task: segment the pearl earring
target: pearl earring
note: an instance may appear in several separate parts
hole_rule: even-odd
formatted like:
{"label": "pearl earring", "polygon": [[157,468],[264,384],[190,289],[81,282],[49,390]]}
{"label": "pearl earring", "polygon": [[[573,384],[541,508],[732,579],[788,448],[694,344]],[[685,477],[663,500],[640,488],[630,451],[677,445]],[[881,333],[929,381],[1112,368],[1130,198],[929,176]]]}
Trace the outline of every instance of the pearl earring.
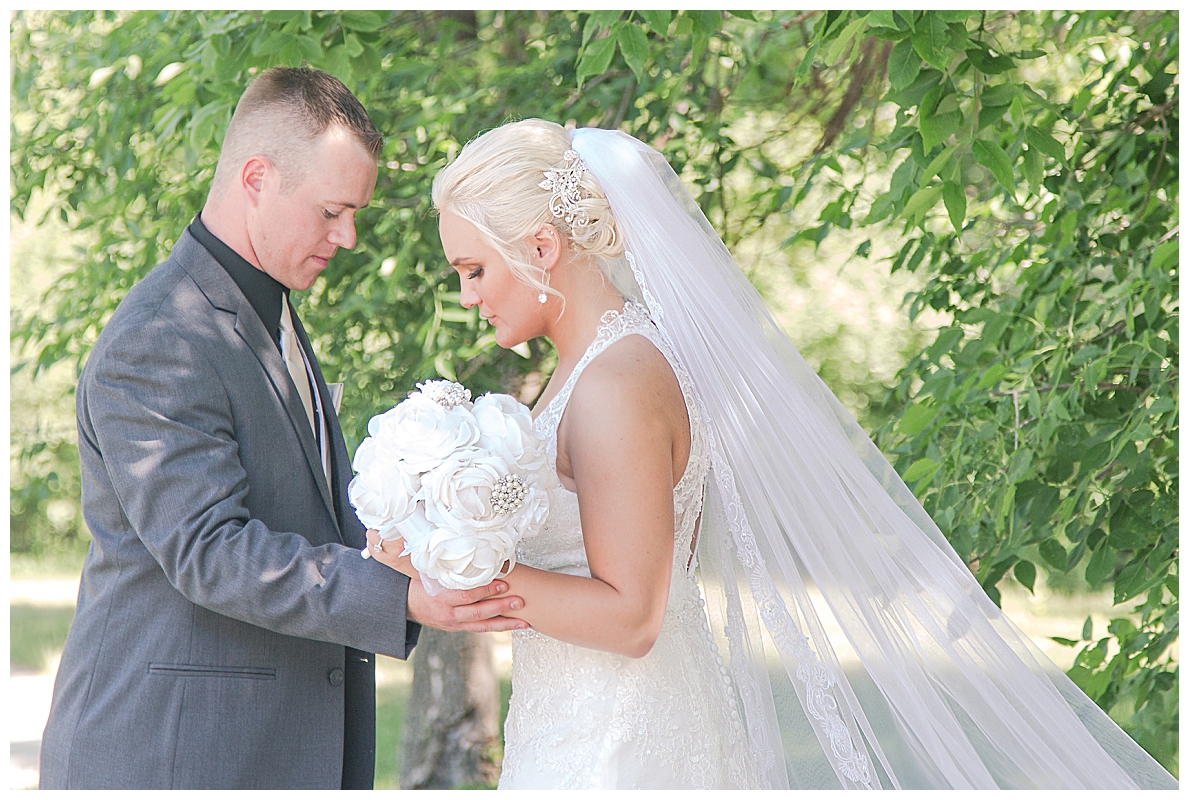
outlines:
{"label": "pearl earring", "polygon": [[547,303],[547,294],[544,292],[540,292],[537,298],[538,303],[543,304]]}

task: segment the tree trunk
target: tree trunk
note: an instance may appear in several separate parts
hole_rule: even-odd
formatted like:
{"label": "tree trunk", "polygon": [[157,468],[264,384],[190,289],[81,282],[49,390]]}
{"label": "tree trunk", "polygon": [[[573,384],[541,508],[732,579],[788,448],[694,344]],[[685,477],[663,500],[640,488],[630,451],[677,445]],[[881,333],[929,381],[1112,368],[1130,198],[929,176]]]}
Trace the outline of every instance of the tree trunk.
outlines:
{"label": "tree trunk", "polygon": [[492,643],[486,635],[461,632],[449,633],[423,627],[413,655],[414,679],[404,723],[400,775],[401,789],[445,789],[488,786],[495,783],[499,774],[498,716],[499,710],[498,682],[495,674]]}

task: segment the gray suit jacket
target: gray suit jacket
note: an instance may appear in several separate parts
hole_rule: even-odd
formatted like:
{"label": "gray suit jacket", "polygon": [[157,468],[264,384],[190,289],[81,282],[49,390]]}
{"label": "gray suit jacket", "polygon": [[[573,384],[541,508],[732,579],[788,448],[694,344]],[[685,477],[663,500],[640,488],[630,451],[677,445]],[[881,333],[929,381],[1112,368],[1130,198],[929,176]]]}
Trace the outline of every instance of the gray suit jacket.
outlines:
{"label": "gray suit jacket", "polygon": [[[93,538],[84,567],[75,617],[65,645],[41,752],[41,787],[223,788],[340,788],[344,730],[344,646],[406,658],[417,632],[406,619],[407,578],[359,554],[366,537],[346,498],[351,468],[337,419],[328,408],[334,485],[327,485],[312,430],[280,352],[238,286],[201,244],[185,231],[170,256],[127,294],[100,336],[78,382],[77,407],[84,515]],[[320,372],[318,389],[328,398]]]}

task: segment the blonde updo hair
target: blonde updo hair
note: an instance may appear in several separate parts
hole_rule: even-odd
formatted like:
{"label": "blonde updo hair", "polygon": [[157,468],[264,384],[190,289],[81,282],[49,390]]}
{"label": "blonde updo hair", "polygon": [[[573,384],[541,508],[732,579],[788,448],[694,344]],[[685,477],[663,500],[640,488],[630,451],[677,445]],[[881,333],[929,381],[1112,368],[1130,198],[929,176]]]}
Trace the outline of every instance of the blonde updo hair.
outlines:
{"label": "blonde updo hair", "polygon": [[591,173],[586,170],[579,182],[580,201],[577,207],[585,214],[589,224],[571,226],[550,211],[551,192],[539,187],[548,170],[562,168],[565,152],[571,148],[570,136],[561,125],[538,119],[526,119],[496,128],[467,143],[456,158],[434,177],[431,200],[439,213],[447,210],[475,225],[485,242],[500,252],[516,278],[537,291],[565,298],[546,284],[544,271],[532,262],[533,250],[526,240],[537,233],[546,222],[552,224],[561,236],[563,250],[568,249],[573,259],[590,261],[607,276],[610,262],[623,257],[623,246],[603,191]]}

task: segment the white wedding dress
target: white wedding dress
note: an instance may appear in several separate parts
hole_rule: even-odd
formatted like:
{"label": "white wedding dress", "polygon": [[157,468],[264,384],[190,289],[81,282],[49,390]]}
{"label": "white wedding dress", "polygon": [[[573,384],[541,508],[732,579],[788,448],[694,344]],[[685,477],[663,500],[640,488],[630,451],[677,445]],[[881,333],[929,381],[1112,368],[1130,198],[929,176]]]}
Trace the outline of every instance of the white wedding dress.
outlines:
{"label": "white wedding dress", "polygon": [[640,660],[564,643],[531,630],[513,632],[512,694],[505,729],[505,754],[499,788],[749,788],[759,786],[727,669],[711,635],[691,556],[710,460],[707,437],[689,380],[642,307],[628,301],[622,313],[607,312],[593,342],[560,390],[535,421],[535,428],[546,440],[554,476],[549,517],[539,534],[521,540],[517,550],[517,561],[537,568],[576,575],[590,576],[580,524],[578,498],[556,479],[557,430],[574,387],[584,368],[610,345],[628,335],[644,335],[667,358],[679,381],[691,424],[691,453],[684,473],[674,490],[675,536],[669,598],[660,633],[652,650]]}

